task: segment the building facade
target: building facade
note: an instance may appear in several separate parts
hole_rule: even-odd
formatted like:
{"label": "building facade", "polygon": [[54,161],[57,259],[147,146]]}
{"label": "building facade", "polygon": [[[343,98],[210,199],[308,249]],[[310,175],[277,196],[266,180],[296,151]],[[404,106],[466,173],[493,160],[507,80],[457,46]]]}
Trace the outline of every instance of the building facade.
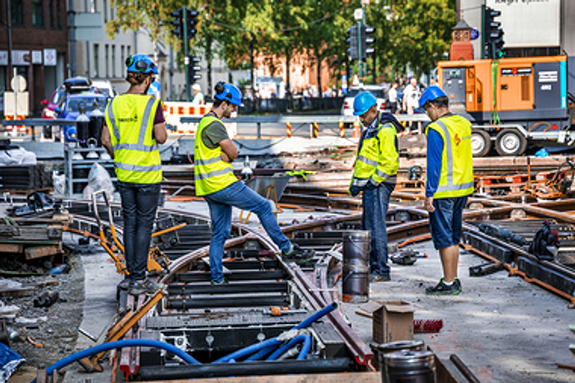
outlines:
{"label": "building facade", "polygon": [[38,115],[42,109],[42,100],[49,98],[58,85],[60,85],[67,75],[68,67],[68,31],[65,0],[1,0],[0,5],[0,71],[0,112],[3,112],[3,92],[11,90],[10,82],[13,77],[14,71],[25,78],[28,85],[30,114]]}

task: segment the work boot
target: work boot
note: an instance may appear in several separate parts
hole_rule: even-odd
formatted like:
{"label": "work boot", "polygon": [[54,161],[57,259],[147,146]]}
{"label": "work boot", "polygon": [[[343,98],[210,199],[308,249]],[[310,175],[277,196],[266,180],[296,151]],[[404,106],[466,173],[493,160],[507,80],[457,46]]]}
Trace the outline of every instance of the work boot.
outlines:
{"label": "work boot", "polygon": [[371,281],[369,282],[387,282],[391,280],[390,276],[387,274],[370,274],[369,280]]}
{"label": "work boot", "polygon": [[451,286],[445,284],[443,277],[436,286],[426,288],[426,295],[455,295],[459,294],[462,290],[461,283],[457,277]]}
{"label": "work boot", "polygon": [[135,296],[143,294],[150,294],[150,295],[154,294],[164,287],[165,285],[154,282],[146,278],[145,280],[136,281],[132,281],[128,289],[128,294],[135,295]]}
{"label": "work boot", "polygon": [[300,260],[312,258],[314,256],[315,252],[314,250],[306,250],[302,249],[296,244],[292,244],[291,246],[291,250],[288,252],[283,251],[282,254],[284,257],[292,259],[296,259]]}

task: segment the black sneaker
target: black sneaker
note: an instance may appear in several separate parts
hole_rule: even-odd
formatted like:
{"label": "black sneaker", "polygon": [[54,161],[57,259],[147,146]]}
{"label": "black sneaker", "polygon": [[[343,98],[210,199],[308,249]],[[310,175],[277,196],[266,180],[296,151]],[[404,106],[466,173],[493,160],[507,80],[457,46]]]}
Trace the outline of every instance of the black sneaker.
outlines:
{"label": "black sneaker", "polygon": [[294,259],[308,259],[313,257],[315,253],[313,250],[305,250],[300,248],[298,244],[293,244],[290,252],[282,252],[283,256],[287,258]]}
{"label": "black sneaker", "polygon": [[455,279],[452,285],[446,285],[443,278],[439,282],[436,286],[426,288],[426,295],[455,295],[459,294],[462,290],[461,283],[458,278]]}
{"label": "black sneaker", "polygon": [[128,289],[128,294],[135,295],[135,296],[143,294],[154,294],[164,287],[165,285],[154,282],[146,278],[145,280],[141,281],[135,281],[131,283]]}
{"label": "black sneaker", "polygon": [[221,285],[226,284],[229,282],[224,278],[220,279],[222,280],[216,281],[212,280],[211,283],[213,285]]}

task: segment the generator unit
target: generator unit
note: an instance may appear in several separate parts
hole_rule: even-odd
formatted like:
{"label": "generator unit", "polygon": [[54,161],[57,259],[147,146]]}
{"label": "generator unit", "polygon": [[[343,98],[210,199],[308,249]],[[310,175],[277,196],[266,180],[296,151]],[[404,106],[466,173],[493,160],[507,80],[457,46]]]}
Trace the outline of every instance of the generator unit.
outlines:
{"label": "generator unit", "polygon": [[451,110],[468,118],[473,123],[472,146],[474,156],[479,157],[487,155],[494,145],[500,156],[515,156],[523,154],[529,146],[545,147],[556,146],[571,146],[575,144],[575,99],[569,91],[575,89],[575,78],[569,82],[569,67],[573,66],[572,76],[575,75],[575,57],[559,56],[543,57],[504,58],[497,60],[485,59],[481,60],[449,61],[438,63],[438,82],[449,97]]}

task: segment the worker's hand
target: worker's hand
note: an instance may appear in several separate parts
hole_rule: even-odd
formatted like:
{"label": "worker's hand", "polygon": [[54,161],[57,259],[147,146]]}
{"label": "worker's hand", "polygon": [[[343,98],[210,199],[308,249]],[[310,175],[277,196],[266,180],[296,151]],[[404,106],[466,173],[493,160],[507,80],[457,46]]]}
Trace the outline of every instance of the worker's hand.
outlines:
{"label": "worker's hand", "polygon": [[433,205],[433,197],[426,197],[425,200],[424,204],[424,208],[430,213],[432,213],[436,210],[435,209]]}
{"label": "worker's hand", "polygon": [[220,156],[222,160],[222,161],[226,162],[230,162],[230,159],[228,155],[223,151],[222,152]]}

